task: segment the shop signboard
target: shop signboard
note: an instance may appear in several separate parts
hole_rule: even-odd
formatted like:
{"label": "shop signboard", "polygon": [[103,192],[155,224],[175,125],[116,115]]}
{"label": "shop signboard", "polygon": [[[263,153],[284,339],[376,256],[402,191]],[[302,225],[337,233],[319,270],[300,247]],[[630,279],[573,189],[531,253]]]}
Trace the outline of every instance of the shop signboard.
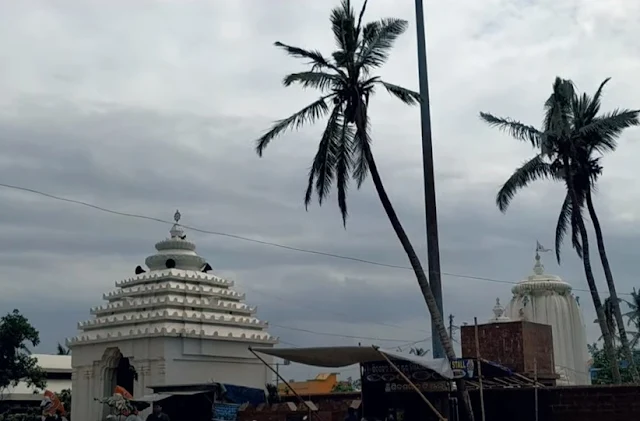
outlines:
{"label": "shop signboard", "polygon": [[[399,373],[385,361],[366,363],[362,364],[362,382],[363,388],[384,388],[384,392],[414,392],[413,387],[407,383]],[[406,361],[394,361],[395,366],[423,392],[449,390],[449,382],[440,375],[421,365]],[[458,359],[451,361],[451,363],[454,379],[472,379],[475,373],[475,361],[472,359]]]}
{"label": "shop signboard", "polygon": [[228,403],[215,403],[213,407],[213,421],[236,421],[238,411],[240,405]]}
{"label": "shop signboard", "polygon": [[451,361],[451,366],[453,373],[454,379],[473,379],[475,372],[475,363],[473,359],[467,359],[459,358]]}

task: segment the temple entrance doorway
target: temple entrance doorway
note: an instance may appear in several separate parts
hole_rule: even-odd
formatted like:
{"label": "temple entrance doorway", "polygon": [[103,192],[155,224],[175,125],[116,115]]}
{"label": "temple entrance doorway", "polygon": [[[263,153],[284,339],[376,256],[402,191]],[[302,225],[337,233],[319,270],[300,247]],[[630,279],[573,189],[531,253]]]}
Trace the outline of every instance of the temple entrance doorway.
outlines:
{"label": "temple entrance doorway", "polygon": [[118,362],[118,365],[116,369],[116,386],[119,386],[123,388],[133,395],[134,389],[135,373],[135,369],[130,363],[129,358],[121,357]]}
{"label": "temple entrance doorway", "polygon": [[[133,396],[134,390],[134,385],[137,378],[137,373],[129,358],[125,357],[118,348],[110,348],[105,351],[103,358],[104,365],[103,378],[104,382],[103,397],[108,397],[113,395],[118,385],[123,388]],[[109,408],[105,405],[102,412],[104,417],[109,415]]]}

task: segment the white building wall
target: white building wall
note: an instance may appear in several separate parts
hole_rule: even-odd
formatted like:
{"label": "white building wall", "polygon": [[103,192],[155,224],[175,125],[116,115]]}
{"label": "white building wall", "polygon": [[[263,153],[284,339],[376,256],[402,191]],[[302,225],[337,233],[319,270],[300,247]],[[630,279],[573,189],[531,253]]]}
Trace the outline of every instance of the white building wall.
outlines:
{"label": "white building wall", "polygon": [[[138,381],[134,383],[134,390],[130,391],[136,398],[152,392],[148,387],[169,384],[190,384],[211,382],[226,383],[242,386],[264,389],[271,378],[269,369],[248,350],[250,343],[174,337],[155,337],[103,343],[77,345],[73,347],[72,360],[72,385],[73,395],[71,412],[74,419],[81,420],[102,420],[106,407],[93,399],[110,396],[113,392],[107,368],[118,363],[113,358],[119,350],[123,357],[128,358],[138,373]],[[265,358],[266,363],[271,363],[272,359]],[[258,347],[265,344],[253,344]]]}

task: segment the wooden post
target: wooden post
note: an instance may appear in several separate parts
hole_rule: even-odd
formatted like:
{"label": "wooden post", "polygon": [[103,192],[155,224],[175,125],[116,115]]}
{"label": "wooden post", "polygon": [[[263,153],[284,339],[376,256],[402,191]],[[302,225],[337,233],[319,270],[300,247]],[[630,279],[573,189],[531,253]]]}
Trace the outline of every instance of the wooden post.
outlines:
{"label": "wooden post", "polygon": [[422,399],[435,414],[440,421],[448,421],[433,405],[413,382],[387,357],[387,355],[382,352],[376,347],[373,347],[400,376],[417,392]]}
{"label": "wooden post", "polygon": [[477,318],[478,317],[474,317],[475,331],[475,338],[476,358],[478,366],[479,390],[480,403],[481,411],[481,420],[485,421],[485,415],[484,398],[483,391],[482,368],[482,362],[480,357],[479,342],[479,334]]}
{"label": "wooden post", "polygon": [[[307,403],[276,370],[262,358],[249,346],[249,351],[258,359],[281,380],[287,387],[307,408],[309,412],[309,421],[311,421],[311,414],[317,415],[316,412],[313,412],[311,407]],[[319,420],[318,416],[317,417]]]}
{"label": "wooden post", "polygon": [[538,421],[539,417],[538,408],[538,385],[537,364],[537,360],[538,359],[534,358],[534,394],[535,416],[535,421]]}

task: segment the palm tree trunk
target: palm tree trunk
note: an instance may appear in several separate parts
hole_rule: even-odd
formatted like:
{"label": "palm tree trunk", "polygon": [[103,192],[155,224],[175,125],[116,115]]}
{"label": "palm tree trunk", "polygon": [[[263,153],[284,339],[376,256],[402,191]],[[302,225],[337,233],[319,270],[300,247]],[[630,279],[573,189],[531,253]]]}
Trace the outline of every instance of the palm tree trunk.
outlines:
{"label": "palm tree trunk", "polygon": [[[396,213],[383,185],[375,160],[369,147],[367,147],[365,153],[372,179],[377,192],[384,209],[399,240],[405,251],[416,276],[421,292],[426,303],[436,331],[431,334],[437,334],[444,349],[447,358],[451,361],[456,358],[455,351],[453,347],[451,339],[448,335],[443,318],[440,312],[434,295],[431,289],[426,275],[419,259]],[[474,419],[470,398],[464,380],[458,379],[456,382],[457,391],[463,404],[462,407],[466,414],[468,420],[473,421]]]}
{"label": "palm tree trunk", "polygon": [[611,363],[612,377],[614,384],[621,384],[621,376],[613,342],[612,335],[607,325],[604,309],[597,288],[593,274],[590,259],[588,237],[584,221],[580,212],[581,207],[575,190],[573,187],[573,178],[568,158],[564,157],[563,162],[566,178],[566,186],[572,201],[572,207],[576,220],[581,238],[582,248],[582,260],[586,278],[597,315],[603,338],[605,351],[608,358]]}
{"label": "palm tree trunk", "polygon": [[598,249],[604,272],[610,295],[610,299],[613,306],[615,321],[618,327],[618,331],[620,338],[623,354],[629,363],[629,367],[631,374],[634,383],[639,383],[640,379],[633,357],[627,336],[623,318],[620,307],[620,301],[618,298],[611,270],[606,252],[602,231],[593,203],[591,192],[589,189],[586,196],[587,206],[594,228],[596,235]]}

